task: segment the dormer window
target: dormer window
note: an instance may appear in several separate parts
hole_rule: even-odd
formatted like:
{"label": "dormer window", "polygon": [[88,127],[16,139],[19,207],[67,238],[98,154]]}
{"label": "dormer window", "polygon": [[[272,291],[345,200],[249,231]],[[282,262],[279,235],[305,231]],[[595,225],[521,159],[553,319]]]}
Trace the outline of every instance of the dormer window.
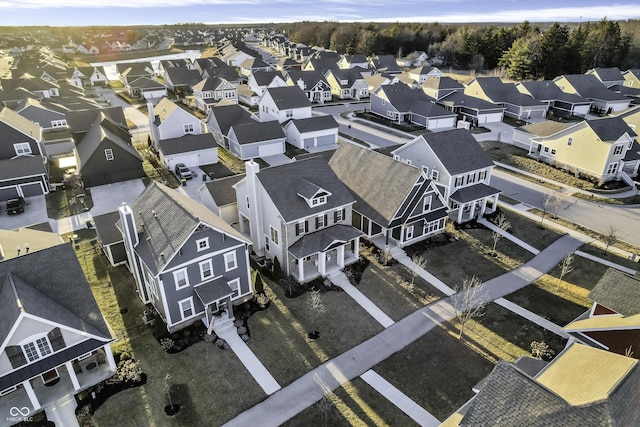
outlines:
{"label": "dormer window", "polygon": [[32,154],[31,148],[29,144],[30,143],[16,143],[18,144],[14,144],[14,149],[16,153],[17,156],[25,155],[29,155]]}
{"label": "dormer window", "polygon": [[327,199],[326,195],[321,195],[323,196],[318,196],[311,199],[311,205],[313,206],[317,206],[322,205],[326,203]]}

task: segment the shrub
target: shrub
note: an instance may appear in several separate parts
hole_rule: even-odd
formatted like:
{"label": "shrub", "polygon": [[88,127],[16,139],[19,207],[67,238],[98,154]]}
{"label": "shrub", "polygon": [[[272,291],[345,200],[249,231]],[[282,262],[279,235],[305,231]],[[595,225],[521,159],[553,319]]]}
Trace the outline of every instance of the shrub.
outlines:
{"label": "shrub", "polygon": [[164,351],[167,351],[174,347],[174,341],[170,338],[163,338],[160,340],[160,344]]}
{"label": "shrub", "polygon": [[274,258],[273,267],[273,280],[277,281],[281,279],[283,276],[283,274],[280,263],[277,257]]}
{"label": "shrub", "polygon": [[267,295],[263,293],[261,293],[256,295],[256,301],[259,306],[264,307],[269,303],[269,299]]}
{"label": "shrub", "polygon": [[255,278],[254,289],[255,293],[258,294],[262,294],[264,291],[264,287],[260,272],[256,272]]}

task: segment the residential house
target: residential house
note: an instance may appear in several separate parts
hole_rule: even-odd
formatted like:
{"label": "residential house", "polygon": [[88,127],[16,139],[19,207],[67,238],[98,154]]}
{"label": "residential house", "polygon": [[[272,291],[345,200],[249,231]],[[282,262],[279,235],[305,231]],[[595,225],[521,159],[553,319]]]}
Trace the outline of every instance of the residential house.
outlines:
{"label": "residential house", "polygon": [[638,359],[640,355],[640,276],[634,276],[609,268],[599,280],[587,296],[593,301],[592,307],[585,313],[564,327],[566,331],[575,336],[580,340],[599,348]]}
{"label": "residential house", "polygon": [[346,54],[341,56],[341,58],[337,62],[338,67],[341,69],[347,69],[360,68],[364,70],[369,70],[369,62],[366,56],[361,54],[349,55]]}
{"label": "residential house", "polygon": [[598,426],[635,425],[640,424],[640,410],[636,404],[640,396],[640,368],[637,360],[573,342],[549,363],[529,358],[522,358],[512,364],[501,359],[489,375],[473,390],[477,393],[451,416],[440,425],[444,427],[488,425],[494,426],[515,427],[526,425]]}
{"label": "residential house", "polygon": [[12,424],[11,417],[17,416],[9,408],[20,408],[22,414],[31,416],[43,409],[50,418],[59,400],[67,397],[72,399],[74,395],[105,380],[115,372],[116,366],[110,347],[113,338],[96,302],[71,244],[65,243],[40,250],[26,251],[22,255],[0,262],[0,403],[0,410],[7,414],[1,425]]}
{"label": "residential house", "polygon": [[464,93],[470,96],[477,97],[501,106],[505,107],[505,115],[521,120],[541,120],[545,118],[547,113],[548,105],[520,92],[513,83],[505,83],[498,77],[476,77],[466,84]]}
{"label": "residential house", "polygon": [[281,71],[286,72],[293,70],[301,70],[302,66],[303,65],[299,62],[291,58],[282,58],[277,61],[275,65],[277,70]]}
{"label": "residential house", "polygon": [[155,72],[151,63],[147,61],[143,62],[120,63],[116,64],[116,70],[119,80],[125,85],[141,77],[145,77],[152,80],[155,76]]}
{"label": "residential house", "polygon": [[212,330],[214,318],[233,320],[233,306],[244,302],[252,297],[253,291],[250,276],[248,246],[250,241],[200,203],[181,193],[156,182],[151,182],[131,206],[125,204],[119,208],[120,219],[117,224],[122,233],[128,260],[127,264],[136,282],[138,295],[145,304],[152,304],[169,332],[174,332],[201,320]]}
{"label": "residential house", "polygon": [[547,104],[550,112],[561,117],[569,117],[571,116],[584,117],[591,112],[592,101],[584,98],[576,94],[564,92],[552,81],[529,81],[517,83],[516,87],[520,92],[530,96],[539,101]]}
{"label": "residential house", "polygon": [[366,69],[359,67],[354,68],[340,69],[330,69],[325,73],[325,77],[331,88],[332,95],[333,95],[340,99],[349,99],[358,100],[369,97],[368,83],[366,81],[363,77],[363,73],[369,73]]}
{"label": "residential house", "polygon": [[331,92],[331,87],[322,73],[318,71],[310,71],[288,70],[286,77],[286,83],[290,86],[296,85],[300,87],[307,96],[310,102],[323,104],[325,102],[331,101],[332,97]]}
{"label": "residential house", "polygon": [[204,113],[208,113],[212,106],[213,106],[224,100],[234,103],[238,103],[238,91],[236,87],[224,79],[217,77],[210,77],[202,80],[193,87],[194,100],[196,108]]}
{"label": "residential house", "polygon": [[431,98],[421,90],[412,89],[404,84],[397,84],[380,86],[370,97],[370,109],[371,113],[384,117],[395,123],[411,123],[422,126],[429,130],[452,128],[456,125],[456,114],[436,104],[435,99]]}
{"label": "residential house", "polygon": [[398,162],[380,153],[351,144],[345,143],[340,145],[328,163],[337,176],[347,187],[355,197],[351,224],[366,235],[368,239],[379,238],[384,239],[385,245],[395,244],[400,248],[416,243],[444,232],[447,215],[446,201],[441,196],[433,181],[429,179],[425,171],[405,163]]}
{"label": "residential house", "polygon": [[19,257],[29,253],[49,248],[53,246],[66,243],[59,234],[53,232],[48,222],[27,227],[21,227],[14,229],[0,229],[0,262],[6,260]]}
{"label": "residential house", "polygon": [[60,97],[60,85],[56,83],[28,75],[22,78],[0,79],[0,85],[4,91],[11,91],[20,88],[23,90],[36,94],[43,98]]}
{"label": "residential house", "polygon": [[440,76],[431,76],[420,83],[420,86],[425,93],[434,99],[439,100],[453,92],[464,93],[464,85],[455,80],[450,77]]}
{"label": "residential house", "polygon": [[610,88],[617,85],[624,85],[625,79],[621,72],[619,68],[615,67],[611,67],[605,68],[601,67],[597,67],[587,71],[585,74],[589,75],[593,75],[599,80],[600,80],[605,87]]}
{"label": "residential house", "polygon": [[386,73],[392,75],[398,74],[402,72],[402,70],[393,55],[378,55],[371,58],[369,62],[369,67],[373,69],[378,73]]}
{"label": "residential house", "polygon": [[49,175],[47,167],[46,155],[42,141],[42,129],[31,121],[6,107],[0,107],[0,202],[19,196],[27,197],[48,194],[49,190]]}
{"label": "residential house", "polygon": [[156,150],[159,150],[159,141],[163,139],[177,138],[186,134],[191,134],[198,135],[206,132],[204,124],[195,116],[167,98],[164,98],[154,106],[151,103],[147,105],[149,114],[151,138]]}
{"label": "residential house", "polygon": [[200,73],[195,69],[185,66],[175,66],[173,67],[169,67],[165,69],[163,74],[165,83],[168,89],[179,95],[186,95],[192,92],[192,88],[199,82],[202,80]]}
{"label": "residential house", "polygon": [[280,124],[292,119],[310,118],[312,114],[312,110],[311,103],[304,92],[298,85],[293,86],[289,86],[266,89],[259,102],[259,113],[260,121],[264,121],[277,120]]}
{"label": "residential house", "polygon": [[218,146],[212,133],[192,134],[188,133],[179,137],[163,139],[159,141],[159,153],[160,160],[169,170],[173,170],[176,164],[182,163],[189,168],[196,168],[204,165],[213,164],[218,162],[218,155],[217,150]]}
{"label": "residential house", "polygon": [[34,98],[29,98],[24,102],[22,102],[14,109],[17,113],[33,122],[41,127],[43,131],[47,131],[55,129],[63,129],[67,128],[66,111],[57,104],[48,103],[44,104],[41,101]]}
{"label": "residential house", "polygon": [[564,75],[556,77],[553,81],[563,92],[575,94],[592,101],[592,105],[591,112],[595,114],[607,114],[627,109],[630,105],[631,99],[608,89],[594,74],[572,74],[570,75]]}
{"label": "residential house", "polygon": [[227,223],[235,226],[239,223],[238,210],[238,205],[236,197],[236,191],[234,187],[239,181],[245,178],[245,174],[239,174],[221,178],[219,178],[206,182],[198,189],[200,197],[200,202]]}
{"label": "residential house", "polygon": [[314,148],[320,147],[329,148],[335,148],[338,141],[339,126],[335,119],[331,114],[324,116],[318,116],[302,119],[295,119],[291,120],[284,125],[287,137],[287,142],[292,145],[308,151]]}
{"label": "residential house", "polygon": [[279,71],[260,71],[251,74],[248,78],[248,87],[259,96],[262,96],[265,92],[267,88],[286,87],[287,83],[284,78],[282,73]]}
{"label": "residential house", "polygon": [[231,126],[248,123],[252,123],[256,120],[252,119],[252,114],[239,105],[235,104],[229,105],[221,105],[212,107],[209,111],[206,121],[207,128],[213,135],[218,145],[225,148],[229,148],[228,137],[228,133]]}
{"label": "residential house", "polygon": [[127,257],[122,234],[116,226],[119,216],[119,212],[115,211],[99,215],[93,216],[93,224],[96,230],[97,238],[101,248],[108,260],[111,266],[115,267],[126,263]]}
{"label": "residential house", "polygon": [[75,67],[72,72],[69,78],[69,81],[72,85],[80,87],[95,86],[107,86],[108,82],[104,68],[101,66],[92,66],[88,67]]}
{"label": "residential house", "polygon": [[445,108],[457,114],[458,126],[461,126],[460,120],[463,124],[468,122],[468,126],[482,126],[488,123],[496,123],[501,122],[504,116],[505,108],[483,99],[470,96],[458,91],[453,91],[437,100],[436,104]]}
{"label": "residential house", "polygon": [[427,54],[423,51],[414,51],[405,57],[397,58],[396,61],[400,67],[407,68],[412,67],[416,67],[425,65],[429,65],[428,62],[429,58]]}
{"label": "residential house", "polygon": [[640,69],[630,69],[623,72],[622,73],[624,80],[623,85],[628,87],[639,88],[640,86]]}
{"label": "residential house", "polygon": [[424,83],[428,78],[437,77],[442,77],[442,72],[438,68],[426,65],[424,65],[411,69],[408,73],[410,78],[414,79],[420,84]]}
{"label": "residential house", "polygon": [[315,157],[261,170],[254,161],[246,162],[246,177],[235,184],[240,230],[250,236],[254,250],[257,254],[273,261],[277,260],[284,273],[292,276],[301,283],[336,272],[358,260],[360,232],[351,226],[352,207],[355,199],[346,187],[338,178],[322,157]]}
{"label": "residential house", "polygon": [[[610,117],[583,121],[564,127],[557,126],[556,131],[552,133],[544,129],[547,125],[543,122],[539,124],[540,128],[534,125],[524,126],[514,131],[514,140],[519,140],[523,144],[527,137],[530,141],[529,148],[529,153],[540,160],[598,180],[614,180],[627,179],[626,175],[633,176],[637,175],[637,160],[631,161],[636,170],[630,170],[624,160],[627,153],[634,145],[634,139],[637,135],[621,117]],[[522,136],[517,132],[523,132],[527,135]]]}
{"label": "residential house", "polygon": [[273,70],[273,67],[261,59],[259,58],[248,58],[240,63],[240,73],[246,80],[253,74],[259,72],[267,72]]}
{"label": "residential house", "polygon": [[275,121],[260,122],[256,121],[252,121],[251,123],[235,124],[230,127],[228,134],[229,150],[236,156],[242,160],[246,160],[257,157],[264,157],[284,153],[286,149],[285,144],[285,134],[279,122]]}
{"label": "residential house", "polygon": [[465,129],[455,129],[441,132],[424,134],[392,151],[391,156],[398,161],[422,169],[426,176],[434,182],[445,200],[449,209],[450,216],[456,223],[462,223],[484,215],[487,211],[489,201],[494,211],[496,209],[500,191],[490,186],[491,173],[494,164],[469,131]]}
{"label": "residential house", "polygon": [[161,99],[167,96],[167,87],[162,83],[150,78],[144,77],[140,77],[125,84],[125,89],[133,99],[141,99],[147,102],[156,103]]}
{"label": "residential house", "polygon": [[367,83],[369,92],[371,94],[376,91],[380,86],[387,85],[396,84],[400,82],[398,75],[395,75],[383,73],[375,73],[377,74],[367,75],[363,76],[363,77]]}

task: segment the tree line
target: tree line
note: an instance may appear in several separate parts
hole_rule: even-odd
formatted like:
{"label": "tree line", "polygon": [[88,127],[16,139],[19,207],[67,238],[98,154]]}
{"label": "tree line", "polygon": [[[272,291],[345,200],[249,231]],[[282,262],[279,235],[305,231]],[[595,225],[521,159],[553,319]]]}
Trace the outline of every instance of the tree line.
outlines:
{"label": "tree line", "polygon": [[425,51],[430,57],[439,56],[445,64],[465,69],[488,70],[503,68],[509,76],[515,79],[551,79],[559,75],[581,73],[595,67],[618,67],[622,69],[635,68],[640,65],[640,48],[634,44],[634,33],[639,33],[640,21],[617,22],[605,19],[597,22],[532,26],[528,21],[515,25],[474,25],[427,23],[350,23],[324,22],[299,22],[282,26],[291,40],[311,46],[318,46],[338,51],[338,53],[375,55],[388,54],[401,57],[415,51]]}

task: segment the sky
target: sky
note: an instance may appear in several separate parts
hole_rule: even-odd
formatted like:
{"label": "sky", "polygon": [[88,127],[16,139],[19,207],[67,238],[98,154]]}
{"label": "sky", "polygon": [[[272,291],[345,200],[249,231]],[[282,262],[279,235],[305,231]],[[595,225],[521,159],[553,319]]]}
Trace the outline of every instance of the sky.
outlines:
{"label": "sky", "polygon": [[154,25],[196,22],[208,24],[271,23],[304,21],[379,22],[436,22],[445,23],[502,22],[519,23],[525,20],[532,22],[561,22],[596,21],[605,18],[611,20],[640,19],[640,6],[637,0],[604,1],[600,0],[540,0],[528,2],[520,0],[279,0],[0,0],[0,26],[48,25],[55,26],[114,25]]}

